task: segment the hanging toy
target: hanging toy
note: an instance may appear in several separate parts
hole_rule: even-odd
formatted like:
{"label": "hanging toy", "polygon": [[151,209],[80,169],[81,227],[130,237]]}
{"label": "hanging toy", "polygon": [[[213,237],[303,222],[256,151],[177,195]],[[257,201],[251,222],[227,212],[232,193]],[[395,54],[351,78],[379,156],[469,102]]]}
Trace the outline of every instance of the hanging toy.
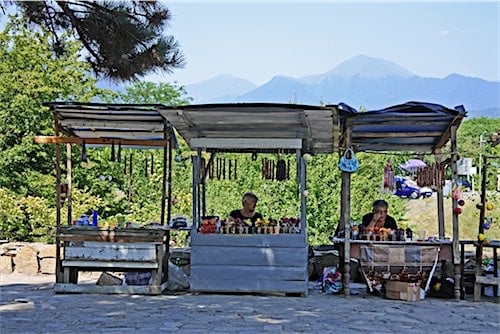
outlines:
{"label": "hanging toy", "polygon": [[458,205],[460,206],[464,206],[465,205],[465,201],[463,199],[459,199],[457,202]]}
{"label": "hanging toy", "polygon": [[490,224],[486,222],[484,223],[483,224],[483,229],[488,230],[490,228]]}
{"label": "hanging toy", "polygon": [[490,211],[493,210],[494,206],[492,203],[487,203],[486,205],[486,209]]}
{"label": "hanging toy", "polygon": [[478,241],[481,242],[485,241],[486,239],[486,237],[484,233],[479,233],[478,236]]}
{"label": "hanging toy", "polygon": [[456,200],[458,200],[462,198],[462,191],[460,187],[461,186],[455,186],[453,190],[452,191],[452,198]]}
{"label": "hanging toy", "polygon": [[458,207],[454,209],[454,213],[457,215],[461,214],[462,212],[462,208]]}

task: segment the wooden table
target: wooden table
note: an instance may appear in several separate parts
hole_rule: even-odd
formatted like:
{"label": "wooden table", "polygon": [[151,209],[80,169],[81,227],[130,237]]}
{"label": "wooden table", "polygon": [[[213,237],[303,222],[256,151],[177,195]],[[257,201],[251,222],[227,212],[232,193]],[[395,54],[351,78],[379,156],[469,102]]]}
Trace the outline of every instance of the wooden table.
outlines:
{"label": "wooden table", "polygon": [[[56,270],[56,283],[54,287],[55,292],[68,293],[117,293],[140,294],[160,294],[164,291],[168,277],[168,246],[169,232],[168,228],[155,229],[143,228],[114,229],[106,228],[78,227],[62,227],[57,236],[58,246],[62,248],[61,256],[57,259],[60,270]],[[121,286],[117,285],[105,286],[78,284],[78,271],[95,271],[134,272],[150,272],[152,277],[151,285],[139,285]]]}
{"label": "wooden table", "polygon": [[[453,260],[453,245],[451,241],[380,241],[358,240],[350,240],[350,258],[357,259],[362,267],[395,267],[432,267],[436,259],[436,254],[438,254],[438,261]],[[337,249],[339,249],[340,256],[344,257],[345,243],[344,239],[333,238],[332,240]],[[350,292],[349,285],[350,275],[344,275],[344,290],[346,294]],[[350,271],[349,263],[345,259],[341,262],[343,273]]]}

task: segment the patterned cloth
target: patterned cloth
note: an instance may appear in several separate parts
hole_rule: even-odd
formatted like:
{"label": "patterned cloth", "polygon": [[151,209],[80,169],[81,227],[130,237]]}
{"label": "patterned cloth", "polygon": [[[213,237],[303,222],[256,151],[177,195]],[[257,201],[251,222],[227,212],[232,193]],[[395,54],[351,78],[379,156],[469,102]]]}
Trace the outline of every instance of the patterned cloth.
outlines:
{"label": "patterned cloth", "polygon": [[147,285],[151,284],[151,279],[152,277],[151,272],[124,272],[124,285]]}

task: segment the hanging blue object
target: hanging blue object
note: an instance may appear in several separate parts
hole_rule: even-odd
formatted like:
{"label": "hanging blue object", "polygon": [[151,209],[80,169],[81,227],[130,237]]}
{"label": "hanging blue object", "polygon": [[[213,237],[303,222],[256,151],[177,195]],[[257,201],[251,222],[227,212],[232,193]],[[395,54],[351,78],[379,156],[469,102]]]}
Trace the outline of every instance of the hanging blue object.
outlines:
{"label": "hanging blue object", "polygon": [[338,166],[341,171],[352,173],[358,170],[359,166],[359,163],[355,156],[354,152],[351,148],[347,148],[344,153],[340,159]]}

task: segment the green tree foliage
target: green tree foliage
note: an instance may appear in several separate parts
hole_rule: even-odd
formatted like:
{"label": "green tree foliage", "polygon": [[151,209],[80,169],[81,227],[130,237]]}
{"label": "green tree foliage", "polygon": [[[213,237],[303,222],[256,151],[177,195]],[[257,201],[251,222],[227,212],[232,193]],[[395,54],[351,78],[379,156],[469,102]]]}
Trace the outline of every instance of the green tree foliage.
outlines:
{"label": "green tree foliage", "polygon": [[48,36],[41,32],[30,33],[20,20],[9,23],[0,35],[0,92],[0,116],[3,121],[0,125],[0,148],[2,152],[0,163],[0,186],[15,189],[21,194],[38,195],[34,191],[41,187],[31,188],[31,182],[38,183],[47,179],[42,176],[53,172],[53,147],[47,146],[41,147],[33,143],[33,136],[38,134],[53,134],[53,118],[46,108],[41,108],[42,102],[57,100],[88,100],[97,93],[95,86],[95,80],[86,75],[89,69],[87,64],[79,60],[77,55],[78,43],[69,43],[66,48],[72,50],[56,60],[48,46]]}
{"label": "green tree foliage", "polygon": [[0,34],[0,111],[0,180],[0,189],[2,193],[2,208],[0,216],[0,235],[4,238],[20,240],[36,240],[52,233],[55,219],[55,206],[54,147],[49,145],[43,146],[34,144],[33,139],[34,135],[53,135],[53,116],[42,106],[43,102],[58,100],[67,100],[88,101],[101,92],[95,88],[95,80],[88,75],[90,68],[88,64],[80,60],[78,54],[81,46],[76,42],[69,42],[65,45],[67,52],[56,59],[49,47],[47,34],[42,31],[30,32],[22,20],[17,19],[6,24],[5,28]]}
{"label": "green tree foliage", "polygon": [[144,75],[151,71],[160,70],[167,72],[184,64],[184,59],[174,38],[165,34],[171,15],[170,11],[162,4],[156,1],[11,1],[0,4],[0,8],[5,12],[6,6],[10,3],[15,4],[24,18],[28,20],[30,24],[50,32],[52,50],[57,57],[64,57],[67,52],[72,53],[65,41],[69,35],[79,40],[85,48],[84,56],[97,75],[102,75],[115,80],[132,80]]}

